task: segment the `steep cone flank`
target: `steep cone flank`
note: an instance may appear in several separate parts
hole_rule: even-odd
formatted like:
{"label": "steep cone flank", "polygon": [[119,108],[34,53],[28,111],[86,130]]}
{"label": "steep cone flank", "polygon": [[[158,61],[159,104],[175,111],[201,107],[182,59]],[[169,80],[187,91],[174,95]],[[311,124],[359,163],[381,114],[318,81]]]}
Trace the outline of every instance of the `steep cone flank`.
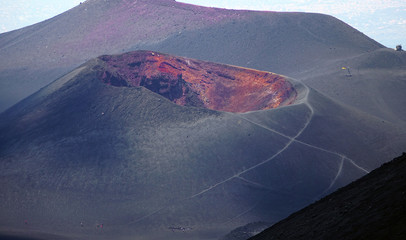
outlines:
{"label": "steep cone flank", "polygon": [[[276,222],[333,190],[361,176],[382,163],[382,159],[405,147],[405,136],[393,126],[331,100],[299,82],[288,79],[295,87],[288,100],[298,94],[294,103],[284,107],[241,114],[210,110],[200,107],[183,107],[166,100],[162,95],[179,102],[189,100],[188,104],[204,104],[206,94],[215,104],[231,101],[233,94],[214,94],[222,85],[229,86],[233,83],[242,93],[246,84],[258,96],[274,86],[290,86],[286,80],[270,78],[277,75],[262,72],[180,58],[145,51],[116,56],[107,56],[91,60],[45,87],[0,115],[0,219],[0,236],[15,229],[22,236],[32,236],[32,232],[59,235],[72,240],[128,240],[132,239],[207,240],[217,239],[233,229],[251,222]],[[195,83],[203,73],[211,77],[198,89]],[[269,86],[256,88],[255,81]],[[255,76],[250,81],[240,76]],[[160,95],[146,89],[155,89]],[[103,229],[95,227],[103,223]]]}
{"label": "steep cone flank", "polygon": [[243,112],[268,109],[290,104],[296,99],[297,93],[293,86],[283,76],[272,73],[219,64],[212,63],[147,51],[138,51],[120,55],[99,57],[105,64],[100,77],[103,82],[115,86],[142,86],[167,98],[178,105],[187,106],[203,107],[214,110],[233,112]]}

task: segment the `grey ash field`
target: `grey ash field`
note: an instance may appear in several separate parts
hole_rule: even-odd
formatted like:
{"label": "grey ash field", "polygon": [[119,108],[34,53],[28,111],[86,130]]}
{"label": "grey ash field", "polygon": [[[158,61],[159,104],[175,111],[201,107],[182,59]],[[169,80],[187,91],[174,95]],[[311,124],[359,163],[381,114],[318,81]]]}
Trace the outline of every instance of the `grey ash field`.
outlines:
{"label": "grey ash field", "polygon": [[[0,231],[4,236],[38,239],[219,239],[235,228],[253,222],[266,222],[270,225],[341,187],[361,177],[402,152],[406,144],[405,124],[406,54],[388,49],[337,19],[319,14],[236,11],[200,7],[167,0],[143,1],[93,1],[85,3],[59,16],[32,26],[0,35],[0,75],[2,112],[0,116]],[[298,94],[296,100],[289,105],[273,109],[238,113],[216,111],[204,108],[180,106],[143,87],[111,86],[100,80],[100,72],[106,67],[97,56],[117,53],[145,49],[198,59],[274,72],[285,75]],[[345,65],[353,72],[350,78],[340,69]]]}

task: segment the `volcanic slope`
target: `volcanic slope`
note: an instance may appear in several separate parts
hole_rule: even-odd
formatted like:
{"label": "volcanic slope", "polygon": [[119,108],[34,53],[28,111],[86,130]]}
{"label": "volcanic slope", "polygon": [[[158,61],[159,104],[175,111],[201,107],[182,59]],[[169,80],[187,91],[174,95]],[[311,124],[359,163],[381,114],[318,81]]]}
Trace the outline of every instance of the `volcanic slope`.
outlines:
{"label": "volcanic slope", "polygon": [[310,86],[344,103],[357,108],[382,119],[397,124],[406,128],[406,98],[404,94],[406,90],[406,52],[389,49],[379,49],[374,51],[362,54],[349,58],[332,61],[301,75],[301,79]]}
{"label": "volcanic slope", "polygon": [[[22,101],[0,115],[0,200],[0,229],[3,234],[54,236],[71,239],[139,239],[217,239],[236,227],[252,222],[262,221],[274,223],[328,193],[364,175],[381,164],[384,157],[398,154],[406,141],[406,135],[392,125],[338,103],[294,80],[275,74],[175,57],[153,52],[144,51],[115,56],[103,56],[88,62]],[[282,90],[291,89],[285,96],[294,96],[294,100],[277,108],[239,113],[216,111],[203,107],[187,107],[169,97],[168,89],[180,89],[174,79],[167,81],[174,67],[181,69],[182,77],[176,78],[182,87],[188,86],[188,75],[204,73],[217,68],[212,80],[231,81],[244,85],[244,80],[237,77],[252,74],[281,81]],[[136,85],[135,74],[148,82],[158,81],[162,89],[155,92]],[[115,66],[140,67],[131,74],[127,71],[120,72]],[[162,61],[149,61],[159,56]],[[188,93],[198,89],[191,86]],[[138,61],[133,61],[137,56],[141,56]]]}
{"label": "volcanic slope", "polygon": [[378,49],[383,46],[344,23],[330,16],[318,14],[240,11],[200,7],[176,2],[172,0],[89,0],[68,11],[51,19],[16,31],[0,34],[0,112],[43,87],[57,78],[71,71],[89,59],[105,54],[115,54],[135,50],[146,49],[205,60],[247,67],[280,73],[290,76],[297,77],[299,73],[317,66],[333,59],[350,57]]}
{"label": "volcanic slope", "polygon": [[406,178],[404,173],[406,172],[406,152],[403,155],[384,165],[362,178],[335,192],[283,220],[256,236],[249,240],[292,239],[386,239],[406,239]]}

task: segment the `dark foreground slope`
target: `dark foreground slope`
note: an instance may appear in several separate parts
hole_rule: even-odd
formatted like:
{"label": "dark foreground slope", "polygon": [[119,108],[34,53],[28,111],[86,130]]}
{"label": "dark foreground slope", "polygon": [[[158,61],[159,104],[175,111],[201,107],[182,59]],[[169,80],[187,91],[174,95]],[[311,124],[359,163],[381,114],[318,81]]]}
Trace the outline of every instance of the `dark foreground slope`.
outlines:
{"label": "dark foreground slope", "polygon": [[0,112],[59,77],[69,72],[89,59],[105,54],[113,54],[142,49],[158,51],[205,60],[265,70],[296,77],[298,73],[319,65],[329,60],[357,55],[383,47],[350,26],[330,16],[315,14],[240,11],[200,7],[176,2],[172,0],[89,0],[66,12],[49,20],[16,31],[0,34]]}
{"label": "dark foreground slope", "polygon": [[[216,239],[233,229],[251,222],[263,221],[273,223],[330,192],[364,175],[381,164],[384,157],[398,154],[406,141],[405,134],[392,125],[342,105],[291,79],[287,79],[297,94],[294,101],[289,105],[273,109],[240,113],[223,112],[202,108],[181,106],[143,87],[120,85],[114,86],[102,76],[117,74],[105,60],[119,57],[104,56],[88,62],[29,97],[0,115],[0,221],[0,232],[22,236],[48,236],[56,235],[70,239],[171,239]],[[189,59],[171,57],[178,63]],[[225,73],[234,67],[223,65]],[[133,65],[148,66],[148,61]],[[195,71],[205,71],[193,65]],[[217,76],[227,76],[218,71]],[[156,91],[165,95],[166,91]]]}
{"label": "dark foreground slope", "polygon": [[403,155],[386,164],[375,170],[366,176],[331,194],[319,201],[288,217],[250,240],[293,239],[397,239],[406,239],[406,233],[406,152]]}

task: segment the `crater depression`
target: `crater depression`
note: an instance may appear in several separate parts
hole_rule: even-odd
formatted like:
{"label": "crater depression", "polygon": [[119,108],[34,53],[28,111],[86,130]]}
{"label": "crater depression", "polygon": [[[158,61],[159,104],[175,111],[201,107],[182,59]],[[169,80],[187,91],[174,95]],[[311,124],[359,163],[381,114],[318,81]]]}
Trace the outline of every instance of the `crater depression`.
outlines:
{"label": "crater depression", "polygon": [[103,62],[103,68],[100,73],[100,79],[107,84],[119,87],[127,87],[142,86],[165,97],[176,104],[184,106],[204,107],[209,109],[230,112],[244,112],[269,109],[290,104],[294,102],[297,96],[297,92],[293,86],[284,76],[268,72],[214,63],[179,57],[148,51],[136,51],[120,55],[105,55],[98,58]]}

